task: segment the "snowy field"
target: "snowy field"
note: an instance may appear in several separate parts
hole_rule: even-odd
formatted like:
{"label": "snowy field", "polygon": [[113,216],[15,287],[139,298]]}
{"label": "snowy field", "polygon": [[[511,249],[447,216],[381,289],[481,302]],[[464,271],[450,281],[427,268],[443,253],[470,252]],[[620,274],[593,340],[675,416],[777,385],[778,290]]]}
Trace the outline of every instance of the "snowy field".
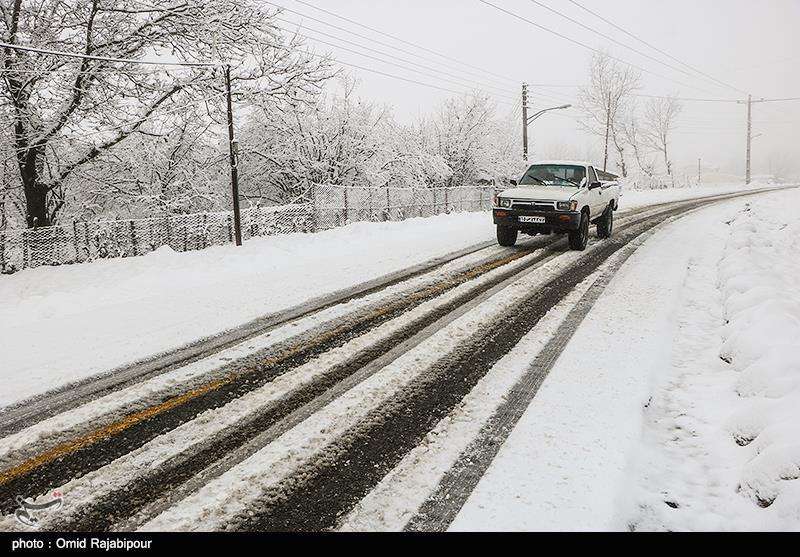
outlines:
{"label": "snowy field", "polygon": [[793,208],[800,204],[800,192],[794,190],[727,202],[666,225],[623,266],[582,324],[546,380],[539,393],[451,527],[455,530],[800,530],[800,412],[800,359],[795,348],[800,344],[800,223]]}
{"label": "snowy field", "polygon": [[[4,386],[0,394],[0,407],[57,386],[124,365],[230,329],[265,314],[276,312],[307,300],[373,279],[494,237],[494,228],[486,213],[466,213],[387,223],[356,223],[346,227],[311,235],[302,234],[259,238],[248,241],[242,248],[223,246],[179,254],[164,248],[143,257],[99,261],[79,265],[30,269],[8,276],[0,276],[0,348]],[[743,186],[717,186],[671,190],[625,191],[620,204],[622,210],[650,204],[741,190]]]}

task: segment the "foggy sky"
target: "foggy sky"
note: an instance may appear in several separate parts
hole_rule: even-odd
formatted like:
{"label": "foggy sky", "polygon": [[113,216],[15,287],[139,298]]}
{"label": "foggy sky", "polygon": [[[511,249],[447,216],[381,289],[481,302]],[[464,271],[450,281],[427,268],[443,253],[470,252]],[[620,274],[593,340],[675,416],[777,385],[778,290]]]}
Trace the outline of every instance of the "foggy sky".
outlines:
{"label": "foggy sky", "polygon": [[[427,62],[397,51],[395,55],[474,80],[476,87],[493,87],[499,115],[511,113],[522,82],[563,85],[586,85],[591,52],[474,0],[309,0],[312,4],[412,42],[426,48],[505,77],[478,72],[419,50]],[[666,2],[651,0],[579,0],[582,4],[680,60],[756,97],[800,97],[800,50],[797,46],[797,25],[800,21],[800,0],[673,0]],[[702,157],[704,169],[743,174],[746,130],[746,106],[732,103],[685,102],[672,139],[674,165],[679,172],[697,168],[697,159]],[[687,76],[584,30],[527,0],[489,0],[499,6],[659,75],[643,74],[641,94],[710,98],[743,99],[745,94],[698,76]],[[754,173],[800,173],[800,144],[795,138],[800,120],[800,102],[753,104],[753,134],[764,134],[753,141]],[[576,121],[581,112],[575,108],[546,115],[530,126],[533,158],[557,156],[601,156],[601,141],[579,131]],[[360,96],[394,106],[396,118],[404,123],[431,112],[439,102],[453,94],[350,68],[360,81]],[[470,86],[439,81],[326,45],[315,43],[317,51],[332,53],[336,59],[452,89],[468,91]],[[547,5],[674,66],[680,65],[599,21],[566,0],[540,0]],[[410,50],[414,48],[341,21],[293,0],[273,0],[282,6]],[[577,91],[575,87],[532,88],[534,109],[570,102],[576,104]],[[304,24],[344,38],[345,33],[307,19]],[[387,48],[350,35],[349,40],[381,50]],[[285,18],[300,22],[303,18],[286,12]],[[327,42],[337,43],[333,38],[317,36]]]}

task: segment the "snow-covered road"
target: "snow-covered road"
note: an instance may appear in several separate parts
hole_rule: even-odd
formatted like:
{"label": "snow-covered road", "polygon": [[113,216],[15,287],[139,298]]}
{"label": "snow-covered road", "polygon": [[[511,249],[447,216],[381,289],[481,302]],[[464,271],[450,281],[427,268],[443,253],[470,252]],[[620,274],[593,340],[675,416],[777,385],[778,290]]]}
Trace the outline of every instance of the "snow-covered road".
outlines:
{"label": "snow-covered road", "polygon": [[[275,325],[212,352],[153,371],[117,389],[69,399],[69,391],[60,394],[59,408],[37,420],[29,416],[10,427],[0,444],[0,529],[15,529],[11,492],[36,496],[56,488],[71,501],[62,511],[42,518],[44,528],[266,529],[533,529],[684,528],[695,519],[658,515],[661,483],[679,495],[660,502],[669,509],[693,506],[670,459],[687,458],[683,444],[657,455],[646,450],[665,420],[648,418],[647,411],[682,422],[673,405],[675,395],[695,396],[691,381],[679,382],[672,368],[700,367],[699,333],[713,337],[715,313],[702,306],[686,322],[700,324],[697,335],[679,328],[687,264],[718,261],[723,249],[741,257],[740,242],[726,242],[726,231],[759,225],[737,220],[745,203],[767,207],[771,197],[798,195],[785,191],[720,202],[669,224],[699,202],[656,204],[688,195],[684,191],[626,196],[632,211],[620,214],[612,240],[592,240],[586,252],[566,252],[563,240],[540,237],[509,250],[493,246],[470,250],[448,262]],[[485,215],[449,215],[421,222],[358,226],[299,240],[330,245],[318,258],[326,277],[342,270],[337,243],[345,239],[362,242],[346,248],[398,270],[479,241]],[[752,456],[741,473],[742,498],[768,506],[786,522],[764,522],[785,529],[797,505],[784,495],[795,452],[780,425],[793,400],[792,379],[755,371],[747,385],[753,393],[781,393],[787,399],[768,407],[772,422],[759,422],[744,410],[729,422],[731,440],[772,451],[769,459]],[[728,294],[741,325],[730,319],[723,366],[751,365],[761,354],[740,331],[754,320],[737,294],[745,288],[730,272]],[[281,304],[273,297],[256,311],[226,289],[218,300],[214,295],[225,273],[194,277],[211,304],[227,300],[224,323]],[[259,278],[276,291],[289,292],[295,284],[270,283],[257,245],[249,252],[225,253],[227,266]],[[174,272],[187,279],[201,272],[212,252],[186,258]],[[145,278],[178,259],[176,254],[156,254],[150,265],[128,260],[128,271],[143,265]],[[424,250],[411,250],[402,239],[425,243],[413,223],[441,237]],[[318,295],[353,283],[351,275],[311,290]],[[371,263],[357,276],[368,280],[388,270]],[[653,482],[647,474],[657,466],[641,464],[650,458],[666,471]],[[59,384],[64,377],[48,371],[39,382]],[[76,314],[72,302],[63,304],[61,320]],[[67,270],[70,282],[92,265]],[[185,322],[163,312],[164,326]],[[117,347],[91,362],[112,361]],[[164,346],[190,336],[179,330]],[[133,273],[123,291],[143,279]],[[314,284],[297,270],[296,283]],[[187,314],[208,317],[207,306]],[[178,290],[155,292],[152,302]],[[31,392],[42,389],[32,380],[24,387]],[[88,294],[74,286],[75,301]],[[189,292],[177,297],[188,308]],[[363,226],[381,232],[365,237]],[[61,280],[43,273],[42,282]],[[133,296],[121,308],[137,305]],[[452,239],[461,226],[464,238]],[[791,318],[794,305],[782,308]]]}

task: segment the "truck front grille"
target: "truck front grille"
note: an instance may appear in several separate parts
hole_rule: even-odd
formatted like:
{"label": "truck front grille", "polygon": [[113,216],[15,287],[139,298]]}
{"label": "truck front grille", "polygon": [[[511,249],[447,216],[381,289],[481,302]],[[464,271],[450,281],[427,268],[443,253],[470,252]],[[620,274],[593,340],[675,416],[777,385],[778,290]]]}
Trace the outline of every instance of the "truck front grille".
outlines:
{"label": "truck front grille", "polygon": [[553,201],[528,201],[514,200],[512,204],[513,209],[542,211],[556,211],[556,203]]}

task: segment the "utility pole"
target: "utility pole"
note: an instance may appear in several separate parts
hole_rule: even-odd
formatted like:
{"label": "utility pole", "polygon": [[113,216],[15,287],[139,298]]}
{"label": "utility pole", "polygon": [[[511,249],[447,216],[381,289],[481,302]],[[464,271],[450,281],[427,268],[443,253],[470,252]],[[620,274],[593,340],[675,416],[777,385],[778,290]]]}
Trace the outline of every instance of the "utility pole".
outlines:
{"label": "utility pole", "polygon": [[698,158],[698,185],[700,185],[701,181],[701,158]]}
{"label": "utility pole", "polygon": [[748,184],[751,182],[751,144],[754,137],[752,134],[752,103],[765,102],[764,98],[753,101],[752,95],[748,95],[748,99],[745,101],[737,101],[738,104],[747,104],[747,127],[746,150],[746,162],[745,183]]}
{"label": "utility pole", "polygon": [[747,134],[746,157],[746,172],[745,181],[746,185],[750,183],[751,179],[751,153],[752,131],[752,120],[751,115],[752,99],[752,95],[748,95],[747,108]]}
{"label": "utility pole", "polygon": [[523,145],[523,160],[527,163],[528,157],[528,84],[523,82],[522,87],[522,123]]}
{"label": "utility pole", "polygon": [[605,172],[607,171],[608,153],[608,148],[610,128],[610,109],[607,109],[607,115],[605,135],[604,153],[603,170]]}
{"label": "utility pole", "polygon": [[236,246],[242,246],[242,244],[238,180],[237,142],[235,141],[234,134],[230,72],[230,66],[226,64],[224,72],[227,102],[227,117],[229,140],[230,159],[231,171],[231,182],[233,203],[235,242]]}

